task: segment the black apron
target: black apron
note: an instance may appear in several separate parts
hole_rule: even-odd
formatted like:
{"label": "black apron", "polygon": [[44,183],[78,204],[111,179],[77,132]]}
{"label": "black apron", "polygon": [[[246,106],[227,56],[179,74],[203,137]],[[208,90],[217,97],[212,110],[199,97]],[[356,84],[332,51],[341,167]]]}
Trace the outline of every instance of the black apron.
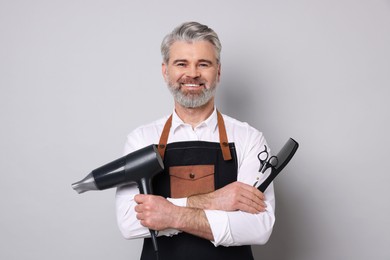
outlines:
{"label": "black apron", "polygon": [[[172,121],[172,115],[165,125],[158,147],[160,154],[164,160],[164,172],[154,177],[152,185],[154,194],[166,197],[187,197],[196,194],[210,192],[225,186],[237,180],[237,158],[234,143],[228,143],[227,136],[222,116],[217,110],[220,143],[200,141],[177,142],[166,145]],[[251,246],[234,246],[228,247],[220,246],[216,247],[208,240],[183,232],[171,237],[162,236],[157,238],[160,260],[214,260],[218,259],[231,260],[253,260]],[[152,242],[150,238],[145,238],[141,258],[141,260],[155,260],[156,258]]]}

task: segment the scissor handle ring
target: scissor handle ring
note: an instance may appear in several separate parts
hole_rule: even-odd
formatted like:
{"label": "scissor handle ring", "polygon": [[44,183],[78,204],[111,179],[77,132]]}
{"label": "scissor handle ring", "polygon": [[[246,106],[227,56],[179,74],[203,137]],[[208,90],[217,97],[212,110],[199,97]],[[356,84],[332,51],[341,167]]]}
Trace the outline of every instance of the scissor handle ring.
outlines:
{"label": "scissor handle ring", "polygon": [[277,156],[271,156],[268,161],[267,164],[272,167],[274,168],[275,167],[278,165],[278,160]]}
{"label": "scissor handle ring", "polygon": [[[268,157],[267,147],[268,146],[264,145],[265,150],[260,152],[259,152],[258,156],[257,156],[260,162],[263,163],[267,161]],[[265,154],[265,158],[263,159],[260,157],[264,156]]]}

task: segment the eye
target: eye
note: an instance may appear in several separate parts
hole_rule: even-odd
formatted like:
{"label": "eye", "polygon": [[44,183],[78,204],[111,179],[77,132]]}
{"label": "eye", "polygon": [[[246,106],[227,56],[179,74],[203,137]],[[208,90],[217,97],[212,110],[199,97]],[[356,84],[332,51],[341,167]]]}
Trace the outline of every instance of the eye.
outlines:
{"label": "eye", "polygon": [[209,64],[207,63],[201,63],[200,62],[199,67],[209,67]]}
{"label": "eye", "polygon": [[176,63],[176,66],[180,67],[184,67],[187,65],[183,62],[178,62],[180,63]]}

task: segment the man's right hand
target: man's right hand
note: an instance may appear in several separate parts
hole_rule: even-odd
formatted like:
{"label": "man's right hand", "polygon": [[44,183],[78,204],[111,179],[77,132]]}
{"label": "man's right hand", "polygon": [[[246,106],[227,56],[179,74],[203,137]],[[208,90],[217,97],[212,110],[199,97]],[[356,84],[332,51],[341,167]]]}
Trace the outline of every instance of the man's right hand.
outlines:
{"label": "man's right hand", "polygon": [[244,183],[236,181],[219,189],[215,191],[210,193],[191,196],[187,199],[187,206],[195,208],[216,210],[231,211],[236,211],[238,210],[255,214],[266,211],[266,205],[264,201],[265,197],[264,194],[254,187]]}

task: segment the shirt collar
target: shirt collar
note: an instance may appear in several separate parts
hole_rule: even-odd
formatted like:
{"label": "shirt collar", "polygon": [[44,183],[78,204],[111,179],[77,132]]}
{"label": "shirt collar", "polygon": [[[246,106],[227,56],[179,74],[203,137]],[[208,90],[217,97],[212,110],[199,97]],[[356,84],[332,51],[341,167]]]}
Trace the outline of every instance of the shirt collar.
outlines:
{"label": "shirt collar", "polygon": [[[214,109],[212,113],[207,119],[200,123],[198,125],[196,128],[204,126],[212,130],[212,131],[216,131],[218,122],[217,117],[216,107],[214,107]],[[181,127],[186,126],[190,125],[186,123],[182,121],[182,120],[177,114],[175,110],[176,109],[173,109],[172,118],[172,123],[171,130],[174,132]]]}

